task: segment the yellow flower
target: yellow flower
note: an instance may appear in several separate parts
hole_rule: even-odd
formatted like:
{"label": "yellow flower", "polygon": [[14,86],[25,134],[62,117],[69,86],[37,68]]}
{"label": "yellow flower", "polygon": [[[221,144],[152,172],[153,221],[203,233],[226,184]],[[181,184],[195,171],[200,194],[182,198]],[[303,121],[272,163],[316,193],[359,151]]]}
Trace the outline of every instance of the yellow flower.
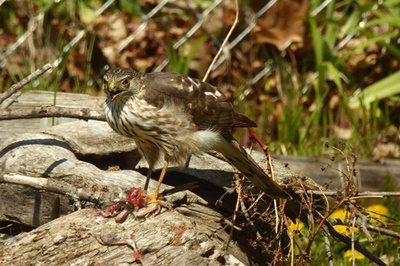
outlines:
{"label": "yellow flower", "polygon": [[[348,235],[352,234],[353,229],[355,233],[358,233],[358,228],[353,228],[352,226],[342,225],[334,225],[333,227],[337,232],[348,236]],[[339,218],[337,219],[350,219],[350,213],[345,210],[346,209],[340,208],[336,210],[329,216],[329,217],[333,219]]]}
{"label": "yellow flower", "polygon": [[375,224],[376,224],[380,221],[385,222],[388,220],[387,216],[389,216],[389,212],[388,208],[380,204],[374,204],[367,207],[367,211],[371,218],[370,223]]}
{"label": "yellow flower", "polygon": [[332,218],[349,219],[350,217],[350,213],[344,209],[343,208],[339,208],[337,209],[328,217]]}
{"label": "yellow flower", "polygon": [[[359,252],[355,250],[354,251],[354,256],[355,260],[361,260],[365,258],[364,255],[363,255]],[[353,260],[352,259],[352,250],[347,250],[344,254],[344,258],[348,258],[349,261]]]}
{"label": "yellow flower", "polygon": [[[351,235],[353,230],[352,229],[353,227],[352,226],[342,225],[335,225],[333,226],[335,230],[339,233],[347,236]],[[354,233],[358,233],[358,231],[359,231],[357,227],[354,228]]]}
{"label": "yellow flower", "polygon": [[298,219],[296,219],[294,224],[291,220],[290,225],[290,229],[293,231],[301,231],[305,226],[305,224]]}

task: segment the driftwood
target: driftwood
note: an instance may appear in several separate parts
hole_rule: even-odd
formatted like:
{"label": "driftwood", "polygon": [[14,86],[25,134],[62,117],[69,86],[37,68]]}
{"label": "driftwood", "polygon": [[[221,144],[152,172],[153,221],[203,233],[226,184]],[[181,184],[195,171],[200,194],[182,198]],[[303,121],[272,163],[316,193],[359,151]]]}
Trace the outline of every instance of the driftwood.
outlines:
{"label": "driftwood", "polygon": [[[128,247],[110,246],[102,246],[96,238],[109,238],[113,241],[129,239],[129,234],[134,234],[141,254],[145,255],[144,264],[153,265],[162,261],[169,265],[175,261],[181,263],[195,261],[202,265],[207,265],[207,261],[219,258],[229,260],[238,257],[242,262],[245,258],[240,250],[223,252],[222,248],[227,239],[227,233],[223,231],[220,223],[221,215],[211,209],[202,206],[205,202],[191,193],[181,193],[181,206],[174,211],[167,211],[157,216],[143,220],[130,217],[121,225],[115,223],[114,219],[101,217],[99,209],[80,210],[69,215],[64,216],[86,201],[86,206],[113,204],[115,199],[122,197],[124,191],[133,186],[142,186],[145,177],[135,171],[104,171],[89,163],[79,160],[77,156],[83,158],[99,158],[115,153],[124,154],[135,163],[135,152],[130,153],[135,147],[133,142],[117,135],[103,122],[75,122],[54,127],[41,133],[24,134],[9,140],[3,144],[0,158],[4,183],[0,184],[1,205],[0,220],[11,221],[36,227],[44,225],[33,231],[10,239],[2,250],[0,265],[24,265],[30,257],[30,263],[35,264],[45,263],[91,265],[96,261],[106,265],[119,265],[123,262],[130,263],[135,260],[132,252]],[[61,217],[48,224],[60,215]],[[155,188],[153,183],[149,189]],[[195,222],[201,225],[195,227]],[[184,205],[189,203],[198,205]],[[178,214],[185,211],[185,215]]]}
{"label": "driftwood", "polygon": [[[82,207],[106,206],[114,204],[116,200],[124,198],[125,191],[131,187],[143,186],[145,176],[133,170],[109,171],[103,170],[95,166],[106,168],[118,160],[119,164],[133,167],[140,159],[133,142],[114,133],[105,122],[89,122],[79,121],[60,125],[34,133],[26,133],[3,142],[0,155],[1,174],[0,193],[0,220],[23,224],[38,228],[28,233],[24,233],[5,241],[0,258],[0,265],[24,265],[27,257],[34,258],[32,264],[42,263],[73,264],[90,265],[94,262],[118,265],[123,262],[133,262],[135,259],[131,250],[118,246],[102,246],[96,238],[113,236],[112,241],[125,240],[129,239],[129,234],[134,234],[138,249],[145,265],[158,265],[162,262],[166,265],[198,264],[203,265],[212,265],[215,260],[223,264],[236,259],[248,265],[252,254],[245,255],[233,241],[227,251],[222,248],[228,243],[229,235],[224,229],[226,225],[223,214],[227,211],[214,211],[214,202],[223,195],[224,190],[218,191],[216,195],[208,195],[207,201],[188,191],[176,193],[166,198],[170,203],[179,202],[175,211],[166,211],[154,217],[150,217],[143,220],[130,215],[122,225],[117,224],[114,219],[101,217],[99,208],[73,211]],[[172,168],[168,175],[186,183],[185,176],[198,177],[211,181],[221,187],[230,188],[234,173],[233,168],[223,161],[210,155],[199,157],[193,157],[187,169]],[[276,173],[280,178],[290,177],[290,173],[283,166],[281,174],[278,169]],[[203,194],[207,197],[210,188],[203,188]],[[150,185],[150,192],[154,187],[154,180]],[[99,232],[107,232],[103,237]],[[164,184],[163,189],[169,188]]]}
{"label": "driftwood", "polygon": [[152,265],[241,265],[236,263],[249,264],[245,253],[232,243],[227,250],[223,249],[228,241],[228,234],[223,230],[219,220],[220,215],[199,204],[192,204],[180,207],[172,211],[168,211],[160,214],[155,218],[139,219],[129,218],[122,224],[116,222],[112,219],[102,217],[96,209],[82,209],[46,224],[28,233],[23,233],[7,241],[0,251],[0,265],[6,265],[131,265],[135,264]]}

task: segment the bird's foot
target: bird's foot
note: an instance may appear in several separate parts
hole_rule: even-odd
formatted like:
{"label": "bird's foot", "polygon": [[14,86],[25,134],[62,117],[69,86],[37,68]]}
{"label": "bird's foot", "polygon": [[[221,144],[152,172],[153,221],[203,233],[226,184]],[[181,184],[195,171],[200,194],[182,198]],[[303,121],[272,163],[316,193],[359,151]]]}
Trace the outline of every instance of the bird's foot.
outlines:
{"label": "bird's foot", "polygon": [[159,194],[155,192],[156,193],[154,193],[147,195],[146,195],[148,202],[148,204],[160,204],[160,203],[165,201],[164,197],[160,196],[159,195]]}
{"label": "bird's foot", "polygon": [[167,210],[172,211],[174,210],[172,204],[166,201],[163,197],[158,195],[158,193],[155,193],[148,195],[142,193],[142,196],[146,195],[147,200],[147,204],[146,208],[142,208],[138,210],[134,213],[135,217],[139,218],[143,218],[151,216],[155,216],[161,212],[162,208],[169,209]]}

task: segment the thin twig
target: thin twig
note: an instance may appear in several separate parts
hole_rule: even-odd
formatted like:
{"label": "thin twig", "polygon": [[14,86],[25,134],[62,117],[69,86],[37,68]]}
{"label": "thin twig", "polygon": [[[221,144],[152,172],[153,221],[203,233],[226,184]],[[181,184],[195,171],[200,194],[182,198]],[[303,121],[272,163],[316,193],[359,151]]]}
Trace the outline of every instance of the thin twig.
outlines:
{"label": "thin twig", "polygon": [[[389,197],[387,196],[394,197],[400,197],[400,192],[371,192],[368,191],[364,192],[355,192],[353,196],[348,199],[350,200],[354,200],[362,198],[376,198]],[[295,191],[296,194],[302,194],[306,193],[312,195],[314,195],[337,196],[338,191],[325,191],[309,190],[305,191],[300,189]]]}
{"label": "thin twig", "polygon": [[400,239],[400,233],[392,230],[387,229],[373,225],[368,224],[367,227],[370,231],[379,232],[377,233],[381,234],[397,238],[398,239]]}
{"label": "thin twig", "polygon": [[[371,231],[380,233],[380,234],[389,236],[394,237],[398,239],[400,239],[400,233],[392,230],[380,227],[375,225],[368,224],[367,223],[366,228]],[[347,219],[334,218],[336,219],[329,218],[328,221],[331,225],[348,225],[351,221]],[[355,225],[356,228],[358,228],[362,226],[360,222],[356,222]]]}
{"label": "thin twig", "polygon": [[[244,202],[242,196],[240,199],[241,214],[243,215],[246,220],[248,224],[256,235],[256,239],[262,239],[262,236],[254,222],[252,218],[249,214],[249,212],[254,206],[256,202],[258,202],[259,199],[261,199],[262,193],[257,199],[257,200],[253,202],[251,206],[248,208],[246,208],[246,206]],[[263,244],[262,241],[261,244]]]}
{"label": "thin twig", "polygon": [[230,29],[223,42],[221,46],[209,67],[203,79],[203,81],[206,81],[211,71],[211,70],[215,63],[218,58],[222,52],[228,40],[239,21],[239,7],[238,0],[235,0],[236,11],[235,18],[235,19]]}
{"label": "thin twig", "polygon": [[[275,228],[275,232],[278,233],[279,227],[278,228],[280,221],[278,209],[278,202],[275,198],[273,201],[275,214],[275,221],[276,225]],[[271,179],[275,181],[275,177],[273,168],[270,154],[269,153],[269,149],[267,149],[268,151],[268,162],[271,175]]]}
{"label": "thin twig", "polygon": [[259,145],[265,154],[267,151],[268,147],[255,132],[253,128],[247,128],[250,136],[250,138],[254,139]]}
{"label": "thin twig", "polygon": [[41,106],[39,107],[30,108],[12,109],[0,110],[0,120],[28,119],[33,118],[58,117],[77,118],[75,119],[91,120],[106,121],[104,112],[95,110],[88,108],[75,108],[55,106]]}
{"label": "thin twig", "polygon": [[290,226],[290,222],[288,221],[287,216],[284,216],[283,218],[286,225],[288,237],[289,237],[290,245],[289,244],[288,258],[289,256],[291,261],[290,264],[292,266],[294,265],[295,258],[294,257],[295,253],[294,244],[294,236],[293,231]]}
{"label": "thin twig", "polygon": [[[271,179],[275,181],[275,176],[271,158],[268,146],[267,146],[255,132],[253,128],[249,127],[248,130],[249,133],[251,138],[255,140],[261,147],[267,159],[268,165],[267,169],[268,168]],[[276,223],[275,229],[275,233],[278,233],[279,228],[278,227],[280,222],[278,209],[277,200],[273,200],[274,205],[275,217],[275,225]]]}
{"label": "thin twig", "polygon": [[133,256],[134,254],[135,261],[142,263],[142,257],[139,252],[136,242],[134,240],[134,236],[135,235],[131,234],[129,239],[122,240],[113,242],[107,241],[105,241],[101,235],[99,236],[94,236],[98,243],[105,246],[127,246],[133,250],[134,252]]}
{"label": "thin twig", "polygon": [[[349,206],[351,212],[355,214],[353,225],[355,222],[356,217],[361,218],[361,222],[359,227],[363,232],[372,246],[374,246],[375,245],[374,240],[367,229],[368,220],[367,216],[360,212],[354,204],[350,202],[348,202],[348,206]],[[354,234],[354,230],[352,231]],[[354,228],[354,224],[353,227]]]}
{"label": "thin twig", "polygon": [[6,109],[14,103],[18,101],[18,98],[22,95],[21,91],[17,91],[17,92],[13,94],[2,102],[0,105],[0,109]]}
{"label": "thin twig", "polygon": [[[351,243],[352,259],[352,265],[355,266],[355,247],[354,249],[355,243],[355,229],[354,231],[356,219],[355,215],[353,219],[352,217],[352,222],[351,239]],[[354,215],[354,213],[351,214]]]}
{"label": "thin twig", "polygon": [[326,251],[327,256],[329,264],[329,266],[333,266],[334,265],[332,253],[331,246],[329,239],[328,234],[329,233],[327,228],[325,227],[327,226],[323,226],[322,229]]}
{"label": "thin twig", "polygon": [[[232,224],[235,225],[236,220],[237,218],[237,214],[239,211],[240,204],[242,192],[242,180],[235,180],[237,195],[237,199],[235,207],[235,211],[234,211]],[[233,227],[232,225],[230,232],[230,236],[226,246],[226,250],[228,250],[229,244],[231,240],[233,237]]]}
{"label": "thin twig", "polygon": [[[346,201],[343,198],[337,205],[337,206],[325,214],[319,222],[317,227],[309,238],[306,249],[305,250],[307,254],[310,254],[311,246],[317,234],[321,229],[323,225],[327,224],[326,220],[327,220],[330,215]],[[315,211],[312,213],[316,213]]]}
{"label": "thin twig", "polygon": [[28,76],[17,83],[13,85],[6,91],[1,95],[0,96],[0,104],[6,99],[18,91],[23,87],[32,81],[36,79],[47,71],[52,68],[52,65],[51,64],[47,64],[42,67],[38,69],[34,72]]}
{"label": "thin twig", "polygon": [[234,225],[231,221],[225,218],[221,218],[220,220],[219,218],[220,223],[228,226],[233,227],[234,230],[239,231],[237,232],[243,231],[242,227]]}

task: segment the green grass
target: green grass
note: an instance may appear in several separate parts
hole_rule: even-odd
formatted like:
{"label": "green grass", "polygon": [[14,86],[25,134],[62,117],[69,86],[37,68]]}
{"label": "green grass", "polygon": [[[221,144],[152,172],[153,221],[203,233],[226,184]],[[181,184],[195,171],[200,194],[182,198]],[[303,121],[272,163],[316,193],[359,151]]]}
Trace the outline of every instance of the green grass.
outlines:
{"label": "green grass", "polygon": [[189,75],[190,68],[190,64],[197,52],[200,46],[206,41],[207,35],[204,34],[194,41],[194,43],[190,47],[190,51],[186,54],[184,53],[187,43],[186,43],[181,47],[179,49],[175,49],[171,41],[168,42],[167,52],[167,56],[169,60],[168,69],[169,71],[183,74],[184,75]]}
{"label": "green grass", "polygon": [[[362,52],[369,47],[377,47],[387,52],[394,65],[399,64],[398,57],[400,50],[399,46],[395,44],[399,36],[399,18],[394,14],[400,11],[400,1],[385,1],[378,7],[375,2],[349,1],[338,7],[336,1],[331,1],[327,7],[317,15],[310,14],[307,18],[308,27],[312,43],[312,54],[296,58],[297,69],[293,68],[293,62],[291,57],[279,54],[272,48],[269,54],[274,63],[272,73],[267,73],[270,77],[265,85],[265,93],[275,92],[275,96],[269,98],[269,102],[262,102],[259,113],[263,121],[268,121],[268,117],[279,107],[280,112],[273,124],[266,122],[261,122],[261,128],[257,130],[268,142],[272,151],[285,154],[320,155],[323,150],[322,142],[341,138],[336,129],[346,130],[352,134],[346,141],[352,144],[360,157],[371,157],[378,137],[384,135],[387,126],[399,124],[393,117],[399,102],[399,98],[394,96],[400,93],[399,88],[399,72],[389,73],[400,67],[384,66],[388,76],[383,78],[372,72],[371,77],[375,82],[369,86],[366,79],[359,76],[362,70],[357,69],[349,70],[349,61],[354,54]],[[338,46],[342,39],[356,31],[353,38],[368,39],[355,46],[350,48]],[[376,37],[376,27],[383,24],[388,26],[387,34],[380,34]],[[311,1],[312,10],[320,5],[323,1]],[[334,101],[338,101],[333,108],[329,105]],[[355,94],[356,90],[361,89],[363,93]],[[241,101],[239,105],[247,105],[246,101]],[[375,66],[371,64],[371,71],[375,70]],[[376,63],[384,64],[386,59]],[[277,84],[271,89],[271,82]],[[258,112],[250,114],[254,117]]]}

